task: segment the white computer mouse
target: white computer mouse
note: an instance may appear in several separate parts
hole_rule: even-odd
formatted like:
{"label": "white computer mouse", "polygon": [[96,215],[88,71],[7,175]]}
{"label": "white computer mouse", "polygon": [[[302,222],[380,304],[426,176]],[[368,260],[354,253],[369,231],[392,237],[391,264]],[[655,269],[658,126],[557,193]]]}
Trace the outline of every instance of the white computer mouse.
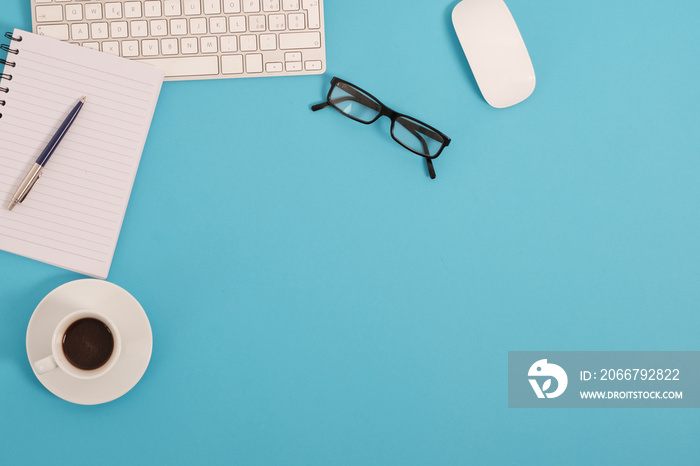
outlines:
{"label": "white computer mouse", "polygon": [[518,28],[508,8],[503,0],[463,0],[453,8],[452,19],[456,32],[483,97],[493,107],[502,108],[514,105],[524,100],[531,95],[535,87],[535,74],[528,52]]}

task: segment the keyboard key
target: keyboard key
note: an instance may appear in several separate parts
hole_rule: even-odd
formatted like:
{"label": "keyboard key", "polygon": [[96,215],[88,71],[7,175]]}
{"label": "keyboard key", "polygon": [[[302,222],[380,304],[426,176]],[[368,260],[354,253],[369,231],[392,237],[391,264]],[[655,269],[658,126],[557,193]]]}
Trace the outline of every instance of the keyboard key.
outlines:
{"label": "keyboard key", "polygon": [[261,32],[266,30],[266,22],[265,15],[250,15],[249,18],[249,31],[254,32]]}
{"label": "keyboard key", "polygon": [[302,0],[302,5],[304,10],[307,10],[308,24],[309,29],[320,29],[320,11],[319,7],[318,0]]}
{"label": "keyboard key", "polygon": [[197,18],[190,18],[190,33],[196,35],[207,34],[207,19],[202,17]]}
{"label": "keyboard key", "polygon": [[285,11],[298,11],[300,8],[300,4],[299,0],[282,0],[282,4],[284,12]]}
{"label": "keyboard key", "polygon": [[225,74],[243,74],[243,59],[242,55],[225,55],[221,57],[222,73]]}
{"label": "keyboard key", "polygon": [[224,0],[224,13],[229,14],[236,13],[240,13],[241,11],[240,0]]}
{"label": "keyboard key", "polygon": [[154,36],[158,37],[167,35],[168,31],[167,30],[167,20],[163,19],[158,20],[151,20],[150,23],[151,36]]}
{"label": "keyboard key", "polygon": [[263,0],[263,11],[268,12],[275,12],[280,11],[280,0]]}
{"label": "keyboard key", "polygon": [[124,38],[128,37],[127,24],[124,20],[120,22],[114,22],[110,23],[111,35],[112,38]]}
{"label": "keyboard key", "polygon": [[201,0],[183,0],[184,15],[201,15]]}
{"label": "keyboard key", "polygon": [[301,33],[279,33],[279,48],[282,50],[321,48],[321,40],[320,33],[316,32],[305,32]]}
{"label": "keyboard key", "polygon": [[218,58],[215,56],[198,56],[196,57],[174,57],[141,59],[136,59],[138,61],[150,64],[159,67],[164,71],[166,76],[171,77],[201,76],[214,75],[219,74]]}
{"label": "keyboard key", "polygon": [[131,36],[137,38],[145,37],[148,35],[147,24],[147,20],[138,20],[130,22],[131,30]]}
{"label": "keyboard key", "polygon": [[260,46],[260,50],[265,51],[277,50],[277,40],[275,34],[262,34],[259,36]]}
{"label": "keyboard key", "polygon": [[97,19],[98,20],[102,19],[102,4],[96,3],[85,4],[85,20],[93,20]]}
{"label": "keyboard key", "polygon": [[263,69],[263,58],[262,54],[249,54],[245,56],[246,66],[246,71],[249,73],[262,73]]}
{"label": "keyboard key", "polygon": [[291,72],[297,72],[302,70],[302,66],[303,66],[301,61],[297,62],[287,62],[285,63],[286,71]]}
{"label": "keyboard key", "polygon": [[181,38],[181,49],[183,54],[194,54],[198,53],[198,42],[196,38]]}
{"label": "keyboard key", "polygon": [[186,35],[188,33],[187,26],[187,20],[183,18],[179,18],[177,19],[172,19],[170,22],[171,31],[171,35],[176,36]]}
{"label": "keyboard key", "polygon": [[202,37],[200,43],[200,49],[202,53],[214,53],[218,52],[218,41],[217,37]]}
{"label": "keyboard key", "polygon": [[166,17],[175,16],[181,16],[181,5],[180,0],[165,0],[163,4],[164,14]]}
{"label": "keyboard key", "polygon": [[286,16],[283,14],[276,15],[269,15],[268,19],[269,23],[268,26],[270,31],[281,31],[286,29]]}
{"label": "keyboard key", "polygon": [[110,41],[106,42],[102,42],[102,51],[113,55],[119,56],[119,42],[115,41]]}
{"label": "keyboard key", "polygon": [[140,18],[142,15],[142,6],[141,2],[135,1],[125,2],[125,18]]}
{"label": "keyboard key", "polygon": [[164,55],[177,55],[179,52],[179,44],[178,39],[173,38],[161,39],[161,53]]}
{"label": "keyboard key", "polygon": [[227,32],[227,21],[225,17],[213,17],[209,19],[209,29],[212,34],[218,34]]}
{"label": "keyboard key", "polygon": [[225,53],[230,52],[237,52],[237,40],[236,36],[221,36],[220,39],[220,47],[221,51]]}
{"label": "keyboard key", "polygon": [[246,16],[233,16],[229,18],[229,32],[233,33],[246,32]]}
{"label": "keyboard key", "polygon": [[122,3],[111,2],[109,3],[105,3],[105,19],[122,19]]}
{"label": "keyboard key", "polygon": [[307,71],[317,71],[322,69],[323,65],[322,66],[322,61],[318,60],[309,60],[304,62],[306,72]]}
{"label": "keyboard key", "polygon": [[60,5],[54,5],[50,6],[36,6],[36,18],[37,22],[46,22],[63,21],[63,7]]}
{"label": "keyboard key", "polygon": [[288,14],[288,22],[290,30],[303,30],[305,27],[305,18],[303,13]]}
{"label": "keyboard key", "polygon": [[54,38],[60,40],[69,40],[68,24],[60,24],[58,25],[41,25],[37,26],[37,34],[46,36]]}
{"label": "keyboard key", "polygon": [[159,53],[159,43],[157,39],[143,39],[142,42],[142,55],[147,56],[157,56]]}
{"label": "keyboard key", "polygon": [[89,38],[89,27],[87,23],[75,23],[71,25],[71,36],[73,40],[85,40]]}
{"label": "keyboard key", "polygon": [[144,1],[145,17],[159,17],[162,15],[161,4],[160,0],[156,1]]}
{"label": "keyboard key", "polygon": [[292,62],[292,61],[297,62],[295,61],[301,62],[302,60],[302,56],[301,52],[286,52],[285,55],[285,61]]}
{"label": "keyboard key", "polygon": [[253,51],[257,50],[257,37],[254,35],[243,35],[239,37],[240,43],[240,50],[244,52],[249,51]]}
{"label": "keyboard key", "polygon": [[108,38],[108,23],[104,22],[97,23],[91,23],[91,39],[104,39]]}
{"label": "keyboard key", "polygon": [[242,0],[243,2],[243,11],[247,13],[255,13],[260,12],[260,0]]}
{"label": "keyboard key", "polygon": [[137,57],[139,54],[139,41],[135,40],[122,41],[122,57]]}
{"label": "keyboard key", "polygon": [[81,45],[84,47],[94,50],[98,51],[100,50],[100,46],[99,42],[85,42]]}
{"label": "keyboard key", "polygon": [[282,72],[283,70],[283,64],[280,62],[271,62],[266,64],[265,68],[268,73]]}
{"label": "keyboard key", "polygon": [[81,20],[83,19],[83,12],[82,5],[78,4],[79,5],[67,5],[65,13],[66,20],[72,21]]}
{"label": "keyboard key", "polygon": [[221,14],[221,0],[204,0],[204,14],[208,15]]}

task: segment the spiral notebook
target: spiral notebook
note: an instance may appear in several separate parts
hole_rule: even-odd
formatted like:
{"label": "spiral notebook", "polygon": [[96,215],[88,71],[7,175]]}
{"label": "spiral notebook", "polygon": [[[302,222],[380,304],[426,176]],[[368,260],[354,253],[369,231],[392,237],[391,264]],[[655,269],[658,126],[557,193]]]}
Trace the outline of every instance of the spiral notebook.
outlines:
{"label": "spiral notebook", "polygon": [[[0,63],[4,66],[0,82],[0,249],[97,278],[107,278],[143,149],[163,80],[163,71],[151,66],[15,29],[0,47],[8,54]],[[23,203],[8,212],[7,207],[16,189],[71,109],[82,96],[88,97],[84,107],[45,167],[43,173]]]}

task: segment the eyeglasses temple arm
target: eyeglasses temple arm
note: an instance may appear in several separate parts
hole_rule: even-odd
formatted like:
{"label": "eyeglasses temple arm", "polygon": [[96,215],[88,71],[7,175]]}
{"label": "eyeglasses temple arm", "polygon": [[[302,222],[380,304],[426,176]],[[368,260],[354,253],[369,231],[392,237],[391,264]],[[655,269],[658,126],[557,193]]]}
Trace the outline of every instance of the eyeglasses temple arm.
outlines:
{"label": "eyeglasses temple arm", "polygon": [[[340,97],[333,100],[336,103],[341,103],[347,101],[355,101],[369,108],[378,110],[381,108],[379,103],[369,98],[362,93],[355,89],[351,87],[343,89],[351,96]],[[317,111],[323,109],[331,104],[327,101],[322,103],[316,104],[311,107],[311,111]]]}
{"label": "eyeglasses temple arm", "polygon": [[401,124],[405,126],[413,132],[414,130],[432,138],[437,141],[444,140],[447,146],[448,140],[450,139],[430,129],[423,126],[416,125],[409,120],[404,120]]}
{"label": "eyeglasses temple arm", "polygon": [[421,143],[425,154],[429,154],[429,149],[427,143],[420,133],[422,128],[418,127],[407,121],[401,124],[406,127]]}
{"label": "eyeglasses temple arm", "polygon": [[431,179],[435,179],[436,177],[435,171],[434,168],[432,161],[432,159],[426,158],[425,158],[428,167],[429,175]]}
{"label": "eyeglasses temple arm", "polygon": [[311,107],[311,110],[315,112],[316,111],[320,110],[330,105],[328,102],[321,102],[323,103],[316,104]]}
{"label": "eyeglasses temple arm", "polygon": [[[413,124],[406,120],[403,124],[421,143],[426,154],[429,153],[429,149],[425,140],[419,133],[427,134],[425,132],[429,132],[435,135],[437,134],[433,132],[426,128],[417,126]],[[430,179],[435,179],[436,175],[432,161],[432,159],[425,157],[429,173]],[[426,135],[433,137],[430,133]]]}
{"label": "eyeglasses temple arm", "polygon": [[345,88],[343,90],[355,98],[353,99],[346,97],[337,100],[339,101],[354,100],[367,107],[378,110],[382,107],[380,105],[376,100],[371,99],[361,92],[353,87]]}
{"label": "eyeglasses temple arm", "polygon": [[419,133],[419,131],[416,131],[414,127],[413,129],[409,128],[411,132],[421,143],[425,154],[429,154],[429,149],[427,143],[423,137]]}

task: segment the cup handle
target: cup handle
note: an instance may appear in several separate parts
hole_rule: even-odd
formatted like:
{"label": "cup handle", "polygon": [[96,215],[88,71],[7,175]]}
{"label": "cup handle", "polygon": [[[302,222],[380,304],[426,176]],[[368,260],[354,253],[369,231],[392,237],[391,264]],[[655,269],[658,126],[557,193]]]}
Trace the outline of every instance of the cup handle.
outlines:
{"label": "cup handle", "polygon": [[40,375],[44,374],[58,367],[54,358],[52,354],[48,356],[35,362],[33,365],[34,370]]}

